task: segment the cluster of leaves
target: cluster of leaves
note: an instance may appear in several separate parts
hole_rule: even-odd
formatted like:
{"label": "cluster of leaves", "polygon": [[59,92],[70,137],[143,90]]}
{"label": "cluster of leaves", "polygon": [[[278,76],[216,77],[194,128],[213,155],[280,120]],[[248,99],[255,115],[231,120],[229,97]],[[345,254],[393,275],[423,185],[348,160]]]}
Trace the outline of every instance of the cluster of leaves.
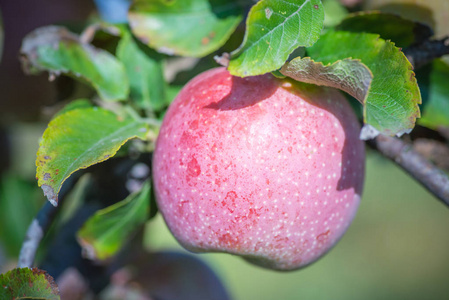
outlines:
{"label": "cluster of leaves", "polygon": [[[299,81],[341,89],[359,101],[363,109],[363,138],[371,138],[380,133],[392,136],[410,132],[420,114],[421,93],[412,67],[401,49],[431,38],[433,33],[427,26],[392,15],[375,12],[349,14],[340,6],[340,16],[325,15],[327,5],[339,5],[333,0],[262,0],[252,6],[245,17],[245,2],[223,0],[195,0],[169,1],[135,0],[129,9],[127,24],[92,23],[79,35],[61,26],[49,26],[36,29],[25,38],[22,45],[21,56],[24,68],[30,75],[48,71],[50,80],[62,74],[92,88],[93,94],[89,99],[74,99],[53,117],[42,137],[36,159],[38,183],[51,203],[57,207],[59,193],[64,182],[75,172],[117,156],[126,156],[132,152],[151,153],[163,115],[177,89],[165,80],[164,67],[176,56],[207,58],[212,56],[232,74],[240,77],[261,75],[270,72],[276,76],[292,78]],[[150,217],[151,184],[149,179],[127,198],[95,213],[78,233],[78,239],[90,258],[102,260],[110,258],[118,252],[132,233],[137,231]],[[449,73],[449,65],[437,59],[432,70],[430,83],[422,87],[429,91],[421,124],[433,128],[449,124],[448,116],[447,87],[443,82]],[[246,18],[244,36],[240,46],[226,52],[233,37],[239,33],[239,24]]]}
{"label": "cluster of leaves", "polygon": [[[21,52],[25,68],[30,74],[46,70],[52,76],[65,74],[91,85],[100,99],[96,107],[80,107],[72,103],[51,121],[43,137],[37,157],[37,177],[49,200],[55,205],[62,184],[73,172],[112,157],[125,142],[136,137],[151,143],[156,136],[158,119],[168,103],[162,65],[164,54],[202,57],[221,47],[243,18],[238,2],[197,0],[170,2],[141,0],[134,3],[129,10],[129,27],[98,23],[96,27],[116,35],[119,40],[114,55],[89,43],[88,31],[79,36],[62,27],[51,26],[37,29],[25,38]],[[246,20],[246,31],[242,44],[229,55],[225,53],[220,61],[227,55],[229,59],[226,64],[231,74],[238,76],[253,76],[279,70],[281,74],[301,81],[340,88],[359,100],[364,106],[364,121],[379,132],[393,135],[411,131],[419,114],[420,93],[410,64],[400,49],[387,39],[397,37],[404,46],[416,41],[416,33],[425,30],[411,30],[407,20],[393,19],[379,13],[349,16],[339,25],[321,34],[324,22],[324,9],[320,0],[285,1],[273,1],[263,0],[252,7]],[[306,47],[306,56],[299,56],[287,62],[289,55],[299,47]],[[118,103],[113,113],[105,111],[103,103]],[[404,29],[391,33],[389,28],[399,22]],[[391,22],[391,26],[373,28],[372,24]],[[391,81],[395,82],[395,89],[391,88]]]}

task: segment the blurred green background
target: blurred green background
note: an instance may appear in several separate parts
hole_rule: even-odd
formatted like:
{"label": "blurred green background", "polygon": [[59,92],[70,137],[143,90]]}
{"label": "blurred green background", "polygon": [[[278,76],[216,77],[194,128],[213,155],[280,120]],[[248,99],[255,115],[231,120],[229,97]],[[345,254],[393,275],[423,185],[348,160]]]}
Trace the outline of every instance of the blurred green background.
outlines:
{"label": "blurred green background", "polygon": [[[346,299],[449,299],[449,210],[394,164],[374,153],[369,153],[367,160],[365,189],[357,216],[346,234],[336,247],[320,260],[304,269],[286,273],[270,271],[251,265],[239,258],[228,254],[199,254],[218,274],[235,300],[257,299]],[[147,238],[147,246],[154,250],[167,249],[182,249],[170,234],[160,215],[149,224],[150,228]]]}

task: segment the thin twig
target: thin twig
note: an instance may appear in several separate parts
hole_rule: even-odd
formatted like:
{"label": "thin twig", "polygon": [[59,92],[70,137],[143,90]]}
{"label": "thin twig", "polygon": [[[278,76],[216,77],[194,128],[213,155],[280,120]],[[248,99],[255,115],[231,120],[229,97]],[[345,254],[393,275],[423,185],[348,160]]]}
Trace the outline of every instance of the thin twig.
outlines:
{"label": "thin twig", "polygon": [[27,231],[24,242],[23,242],[19,257],[18,266],[20,268],[26,267],[31,268],[33,264],[37,250],[41,241],[51,224],[56,214],[58,207],[54,207],[50,202],[46,201],[36,217],[31,223]]}
{"label": "thin twig", "polygon": [[380,135],[373,140],[368,141],[368,143],[386,157],[390,159],[406,171],[447,206],[449,206],[449,179],[446,174],[417,152],[413,150],[411,145],[405,142],[400,139],[383,135]]}
{"label": "thin twig", "polygon": [[57,207],[53,206],[50,202],[46,201],[46,202],[33,220],[28,228],[25,238],[20,251],[18,262],[18,267],[21,268],[27,267],[32,268],[36,254],[40,243],[53,222],[64,198],[72,189],[80,177],[79,171],[66,180],[59,193],[59,206]]}

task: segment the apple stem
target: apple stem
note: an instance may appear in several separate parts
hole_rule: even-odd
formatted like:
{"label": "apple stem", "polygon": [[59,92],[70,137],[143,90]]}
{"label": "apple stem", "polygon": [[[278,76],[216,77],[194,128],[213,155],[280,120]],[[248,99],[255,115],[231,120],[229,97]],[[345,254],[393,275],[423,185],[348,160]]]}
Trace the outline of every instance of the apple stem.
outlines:
{"label": "apple stem", "polygon": [[368,141],[369,145],[394,162],[406,171],[416,180],[446,205],[449,207],[449,179],[446,174],[423,156],[414,150],[413,149],[411,144],[407,143],[400,139],[383,135],[379,135],[375,139]]}

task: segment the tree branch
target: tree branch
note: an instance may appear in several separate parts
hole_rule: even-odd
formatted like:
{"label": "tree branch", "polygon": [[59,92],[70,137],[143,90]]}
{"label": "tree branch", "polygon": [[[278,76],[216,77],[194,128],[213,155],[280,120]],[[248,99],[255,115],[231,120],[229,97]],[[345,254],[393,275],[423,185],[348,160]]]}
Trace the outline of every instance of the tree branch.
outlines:
{"label": "tree branch", "polygon": [[368,141],[368,144],[377,150],[386,157],[393,161],[406,171],[429,191],[433,194],[447,206],[449,206],[449,179],[446,174],[417,152],[413,150],[411,145],[397,138],[380,135],[372,140]]}
{"label": "tree branch", "polygon": [[437,141],[432,139],[424,138],[420,138],[413,141],[413,149],[418,153],[430,161],[435,164],[435,166],[446,172],[449,172],[449,149],[445,142]]}
{"label": "tree branch", "polygon": [[31,268],[33,265],[36,253],[40,244],[40,243],[53,222],[62,203],[65,197],[72,189],[78,180],[81,174],[76,173],[66,180],[59,193],[59,207],[54,207],[48,200],[43,206],[31,223],[28,229],[20,251],[18,263],[18,267],[22,268],[26,267]]}
{"label": "tree branch", "polygon": [[18,266],[20,268],[26,267],[31,268],[33,264],[38,247],[44,235],[47,231],[55,216],[58,209],[58,207],[54,207],[50,202],[46,201],[36,217],[31,223],[27,231],[24,242],[23,242],[19,257]]}
{"label": "tree branch", "polygon": [[425,65],[435,59],[443,56],[449,54],[449,37],[446,37],[440,40],[427,40],[419,44],[413,45],[404,50],[404,54],[416,70],[417,69]]}

